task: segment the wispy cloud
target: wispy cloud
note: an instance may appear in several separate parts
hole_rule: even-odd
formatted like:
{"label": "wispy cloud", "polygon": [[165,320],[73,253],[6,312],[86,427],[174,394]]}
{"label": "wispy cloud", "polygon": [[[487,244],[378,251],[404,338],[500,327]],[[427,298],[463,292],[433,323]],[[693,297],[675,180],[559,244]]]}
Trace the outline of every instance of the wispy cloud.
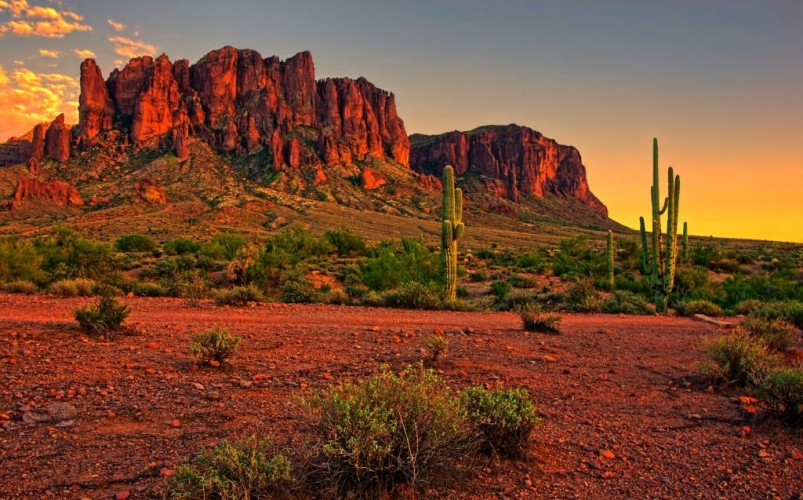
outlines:
{"label": "wispy cloud", "polygon": [[0,109],[5,110],[0,116],[0,141],[12,135],[21,135],[31,129],[35,124],[52,120],[59,114],[64,112],[67,123],[76,123],[78,103],[74,99],[79,83],[75,77],[54,73],[38,73],[23,67],[16,69],[10,74],[0,65]]}
{"label": "wispy cloud", "polygon": [[116,54],[130,58],[138,57],[144,55],[154,55],[158,48],[155,46],[144,42],[140,40],[134,40],[126,37],[119,36],[115,37],[111,37],[107,40],[114,44]]}
{"label": "wispy cloud", "polygon": [[125,25],[112,19],[107,19],[107,22],[115,31],[119,32],[125,29]]}
{"label": "wispy cloud", "polygon": [[60,56],[60,51],[41,49],[39,51],[40,56],[45,57],[58,59]]}
{"label": "wispy cloud", "polygon": [[93,58],[95,57],[95,53],[93,51],[84,49],[75,49],[74,52],[78,57],[82,59]]}
{"label": "wispy cloud", "polygon": [[0,0],[0,12],[7,10],[11,13],[12,19],[0,25],[0,37],[9,34],[19,36],[40,36],[50,38],[60,38],[75,31],[92,31],[92,26],[82,23],[84,17],[72,11],[49,6],[30,5],[27,0]]}

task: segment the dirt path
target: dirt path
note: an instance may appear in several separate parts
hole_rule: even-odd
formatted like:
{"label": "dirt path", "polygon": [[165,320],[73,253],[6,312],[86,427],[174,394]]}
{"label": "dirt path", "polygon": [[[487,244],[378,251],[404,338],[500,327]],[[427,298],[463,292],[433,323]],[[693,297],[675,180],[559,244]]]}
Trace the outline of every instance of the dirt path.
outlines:
{"label": "dirt path", "polygon": [[[533,447],[525,461],[497,463],[489,459],[466,481],[427,492],[436,497],[500,498],[713,497],[789,498],[803,493],[803,436],[771,420],[757,419],[744,411],[735,393],[710,392],[697,375],[700,337],[714,333],[711,325],[678,318],[564,314],[561,336],[525,335],[515,314],[410,311],[351,307],[266,305],[249,308],[219,308],[209,304],[194,310],[173,299],[132,299],[131,323],[142,333],[105,343],[85,338],[73,325],[71,311],[85,300],[0,295],[0,415],[0,458],[0,498],[31,498],[51,494],[58,498],[107,498],[126,490],[135,498],[151,498],[160,486],[159,470],[170,469],[203,446],[261,429],[292,441],[304,438],[306,416],[297,401],[312,389],[377,372],[381,363],[397,369],[421,359],[421,336],[441,328],[450,342],[449,356],[435,368],[455,386],[498,383],[528,388],[545,418],[533,434]],[[244,337],[240,352],[228,370],[196,369],[186,351],[190,334],[218,325]],[[67,428],[20,421],[22,410],[40,408],[62,400],[75,406],[79,417]]]}

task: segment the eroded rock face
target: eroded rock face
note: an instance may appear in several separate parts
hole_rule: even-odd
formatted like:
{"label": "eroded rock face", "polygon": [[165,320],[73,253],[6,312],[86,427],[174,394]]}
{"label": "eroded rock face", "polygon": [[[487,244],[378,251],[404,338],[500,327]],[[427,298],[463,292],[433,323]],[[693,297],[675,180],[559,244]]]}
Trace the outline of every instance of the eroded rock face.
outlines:
{"label": "eroded rock face", "polygon": [[60,162],[66,161],[70,157],[71,135],[70,130],[65,124],[64,119],[64,115],[60,114],[50,125],[45,133],[44,144],[44,156],[47,158],[52,158]]}
{"label": "eroded rock face", "polygon": [[436,136],[413,135],[413,146],[410,155],[410,164],[415,170],[440,176],[445,165],[449,164],[453,166],[458,177],[470,172],[498,180],[504,196],[516,202],[522,196],[543,196],[547,194],[576,198],[601,214],[607,216],[607,208],[590,191],[587,183],[586,172],[579,153],[574,147],[561,145],[532,129],[515,125],[485,127],[469,132],[452,132]]}
{"label": "eroded rock face", "polygon": [[[79,137],[88,140],[108,128],[111,115],[119,122],[111,125],[120,129],[130,125],[130,138],[135,147],[142,147],[164,137],[170,140],[179,158],[187,158],[187,137],[196,136],[223,152],[238,155],[252,153],[264,147],[272,154],[275,169],[283,166],[348,164],[367,157],[388,158],[407,165],[409,156],[409,143],[403,123],[397,114],[393,95],[375,87],[365,79],[352,80],[347,78],[332,79],[316,82],[312,57],[309,52],[302,52],[284,61],[274,57],[264,58],[256,51],[225,47],[209,53],[191,67],[185,59],[171,63],[165,54],[154,60],[148,56],[133,59],[121,70],[115,70],[102,86],[99,80],[100,71],[92,59],[82,63]],[[299,134],[311,139],[312,147],[300,144]]]}
{"label": "eroded rock face", "polygon": [[13,210],[18,208],[24,203],[29,200],[44,200],[52,202],[60,206],[80,206],[84,204],[84,201],[77,189],[68,183],[61,181],[57,181],[45,182],[33,179],[25,178],[20,178],[16,190],[12,199],[4,203],[4,208]]}
{"label": "eroded rock face", "polygon": [[378,173],[369,167],[366,167],[361,173],[361,182],[363,189],[370,190],[375,190],[388,183],[386,179]]}
{"label": "eroded rock face", "polygon": [[166,196],[162,188],[157,185],[152,179],[140,179],[134,186],[134,193],[139,199],[149,204],[166,204]]}

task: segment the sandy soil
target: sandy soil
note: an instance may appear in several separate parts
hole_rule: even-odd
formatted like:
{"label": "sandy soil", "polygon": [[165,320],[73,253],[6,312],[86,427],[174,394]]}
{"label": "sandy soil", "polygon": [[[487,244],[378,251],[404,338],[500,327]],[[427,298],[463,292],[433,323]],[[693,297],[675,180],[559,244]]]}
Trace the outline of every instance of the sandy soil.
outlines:
{"label": "sandy soil", "polygon": [[[498,383],[528,388],[543,416],[526,459],[515,461],[482,459],[464,481],[436,486],[422,495],[447,498],[574,498],[649,497],[800,498],[803,488],[803,434],[759,413],[750,413],[739,400],[743,391],[715,392],[698,375],[701,336],[714,334],[712,325],[679,318],[564,314],[561,336],[525,334],[516,315],[508,313],[431,312],[311,305],[263,305],[246,308],[220,308],[207,303],[195,310],[174,299],[130,299],[133,310],[128,323],[140,333],[108,342],[85,338],[73,323],[72,310],[87,300],[0,295],[0,498],[110,498],[127,492],[132,499],[158,496],[162,473],[205,446],[258,431],[271,432],[284,443],[303,439],[307,420],[299,400],[315,388],[376,373],[383,362],[397,370],[424,357],[421,337],[441,328],[450,342],[450,352],[435,368],[455,386]],[[190,335],[218,325],[244,337],[233,365],[219,369],[195,366],[187,350]],[[72,424],[24,423],[22,414],[59,402],[72,404],[78,413]]]}

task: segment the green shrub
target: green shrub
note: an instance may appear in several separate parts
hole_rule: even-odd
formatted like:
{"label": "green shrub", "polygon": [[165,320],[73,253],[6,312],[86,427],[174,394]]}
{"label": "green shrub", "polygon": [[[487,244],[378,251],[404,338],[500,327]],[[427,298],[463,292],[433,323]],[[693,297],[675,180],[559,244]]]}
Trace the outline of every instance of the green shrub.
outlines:
{"label": "green shrub", "polygon": [[539,421],[535,407],[528,393],[524,389],[490,390],[480,386],[465,389],[461,395],[461,401],[469,420],[483,438],[483,446],[490,451],[506,456],[520,456],[524,450],[532,430]]}
{"label": "green shrub", "polygon": [[315,303],[321,300],[320,294],[312,282],[302,275],[297,275],[291,274],[285,279],[281,289],[282,295],[282,301],[286,303]]}
{"label": "green shrub", "polygon": [[603,308],[603,299],[596,290],[591,280],[585,279],[578,281],[569,288],[566,300],[566,307],[569,311],[585,313],[594,313],[601,312]]}
{"label": "green shrub", "polygon": [[539,254],[530,252],[520,256],[516,260],[515,264],[517,268],[526,269],[541,274],[547,271],[548,265],[544,258]]}
{"label": "green shrub", "polygon": [[169,255],[177,255],[196,254],[201,250],[201,245],[198,243],[186,238],[178,238],[165,242],[163,246],[164,251]]}
{"label": "green shrub", "polygon": [[680,302],[675,305],[676,312],[681,316],[690,317],[696,314],[701,314],[714,317],[723,316],[724,312],[722,308],[716,304],[707,300],[694,300],[686,302]]}
{"label": "green shrub", "polygon": [[770,354],[764,340],[752,338],[741,330],[730,334],[709,339],[704,341],[704,350],[710,361],[703,364],[703,370],[716,381],[724,385],[735,385],[739,386],[756,385],[777,362],[777,358]]}
{"label": "green shrub", "polygon": [[118,252],[152,252],[157,249],[157,245],[155,241],[146,235],[138,234],[130,234],[119,237],[115,242],[115,247]]}
{"label": "green shrub", "polygon": [[224,260],[229,261],[234,260],[240,250],[248,244],[247,240],[244,236],[230,232],[224,231],[213,236],[211,241],[201,249],[204,254],[212,258],[219,260]]}
{"label": "green shrub", "polygon": [[118,331],[121,327],[123,322],[130,313],[130,308],[127,304],[121,303],[114,297],[105,292],[95,303],[86,305],[74,311],[75,319],[83,330],[89,333],[108,336],[112,333]]}
{"label": "green shrub", "polygon": [[553,313],[543,313],[539,305],[526,305],[518,308],[518,312],[522,320],[525,330],[533,332],[544,333],[551,333],[555,334],[560,333],[559,324],[562,319],[560,315]]}
{"label": "green shrub", "polygon": [[322,445],[319,454],[313,461],[319,474],[312,475],[317,489],[325,496],[347,497],[353,496],[377,497],[398,483],[423,483],[435,472],[442,470],[471,450],[475,440],[467,425],[458,399],[446,383],[431,371],[418,367],[409,367],[399,375],[386,370],[367,380],[331,387],[313,397],[309,402],[318,417],[317,428]]}
{"label": "green shrub", "polygon": [[783,319],[793,324],[797,327],[803,329],[803,302],[795,301],[780,301],[767,303],[753,311],[754,316],[772,319]]}
{"label": "green shrub", "polygon": [[38,252],[42,257],[42,269],[48,272],[54,280],[80,277],[99,278],[110,272],[112,266],[111,251],[108,246],[83,237],[73,230],[64,227],[55,229],[53,234],[38,238],[34,244]]}
{"label": "green shrub", "polygon": [[601,278],[605,275],[607,263],[604,252],[595,249],[591,241],[585,235],[575,238],[561,240],[560,245],[560,251],[554,256],[552,264],[554,274],[561,277],[570,278],[578,277]]}
{"label": "green shrub", "polygon": [[500,301],[504,301],[510,293],[512,289],[512,285],[509,281],[505,280],[498,280],[492,282],[490,286],[490,293]]}
{"label": "green shrub", "polygon": [[400,284],[395,290],[387,291],[382,298],[384,305],[390,307],[413,309],[437,309],[441,307],[441,301],[438,295],[432,288],[415,281],[411,281]]}
{"label": "green shrub", "polygon": [[168,290],[157,284],[148,282],[144,282],[142,283],[136,283],[131,291],[137,296],[146,297],[163,297],[169,295]]}
{"label": "green shrub", "polygon": [[649,302],[642,296],[630,292],[617,290],[614,295],[604,302],[603,308],[604,312],[612,314],[619,313],[631,315],[646,315],[653,314],[654,310]]}
{"label": "green shrub", "polygon": [[740,327],[746,331],[752,337],[762,339],[770,349],[777,351],[785,351],[797,340],[798,336],[795,326],[783,319],[772,319],[750,315],[741,322]]}
{"label": "green shrub", "polygon": [[692,246],[690,250],[690,256],[694,265],[710,268],[714,262],[720,258],[720,252],[713,244],[703,244],[699,243]]}
{"label": "green shrub", "polygon": [[537,277],[521,275],[516,274],[511,276],[508,280],[513,287],[518,288],[535,288],[538,284]]}
{"label": "green shrub", "polygon": [[422,283],[437,283],[441,281],[440,269],[441,265],[439,253],[427,248],[419,239],[405,238],[400,241],[386,241],[381,243],[374,248],[370,257],[360,263],[360,268],[362,280],[372,290],[381,291],[393,289],[406,282],[415,281]]}
{"label": "green shrub", "polygon": [[747,299],[739,302],[734,306],[733,310],[734,314],[741,315],[746,315],[752,312],[757,309],[761,308],[765,303],[758,299]]}
{"label": "green shrub", "polygon": [[34,294],[38,292],[38,288],[37,285],[29,281],[14,281],[0,285],[0,290],[7,293],[28,294]]}
{"label": "green shrub", "polygon": [[469,276],[469,280],[473,282],[483,282],[487,280],[488,279],[487,274],[481,271],[475,271],[477,272],[470,273]]}
{"label": "green shrub", "polygon": [[49,292],[60,297],[88,297],[93,295],[97,287],[97,283],[93,280],[85,278],[78,278],[74,279],[68,279],[56,281],[50,285]]}
{"label": "green shrub", "polygon": [[272,498],[276,495],[287,494],[292,486],[292,465],[286,455],[275,452],[271,440],[252,436],[240,442],[224,442],[212,449],[204,450],[190,462],[179,465],[174,476],[167,481],[167,497],[180,500],[207,499],[219,499],[223,500]]}
{"label": "green shrub", "polygon": [[199,307],[201,300],[208,294],[208,285],[207,281],[201,274],[195,273],[187,273],[178,281],[178,288],[179,296],[183,299],[185,303],[191,307]]}
{"label": "green shrub", "polygon": [[215,297],[215,303],[218,305],[245,306],[250,302],[265,302],[265,297],[258,289],[252,285],[236,287],[231,289],[218,292]]}
{"label": "green shrub", "polygon": [[424,347],[431,356],[433,362],[437,362],[440,357],[448,352],[449,342],[443,335],[431,335],[424,338],[423,341]]}
{"label": "green shrub", "polygon": [[37,251],[35,247],[30,243],[17,237],[0,237],[0,282],[27,281],[42,285],[47,281],[47,273],[41,268],[43,260],[41,255]]}
{"label": "green shrub", "polygon": [[233,356],[242,338],[231,334],[219,328],[216,328],[210,331],[193,335],[189,348],[190,352],[198,361],[223,363],[229,358]]}
{"label": "green shrub", "polygon": [[797,368],[792,368],[770,372],[759,388],[759,398],[773,410],[783,415],[795,423],[803,423],[803,369]]}
{"label": "green shrub", "polygon": [[354,233],[350,230],[346,228],[338,228],[340,229],[331,230],[324,233],[323,238],[331,244],[335,249],[338,255],[342,257],[354,257],[367,255],[368,251],[366,240],[361,236]]}

